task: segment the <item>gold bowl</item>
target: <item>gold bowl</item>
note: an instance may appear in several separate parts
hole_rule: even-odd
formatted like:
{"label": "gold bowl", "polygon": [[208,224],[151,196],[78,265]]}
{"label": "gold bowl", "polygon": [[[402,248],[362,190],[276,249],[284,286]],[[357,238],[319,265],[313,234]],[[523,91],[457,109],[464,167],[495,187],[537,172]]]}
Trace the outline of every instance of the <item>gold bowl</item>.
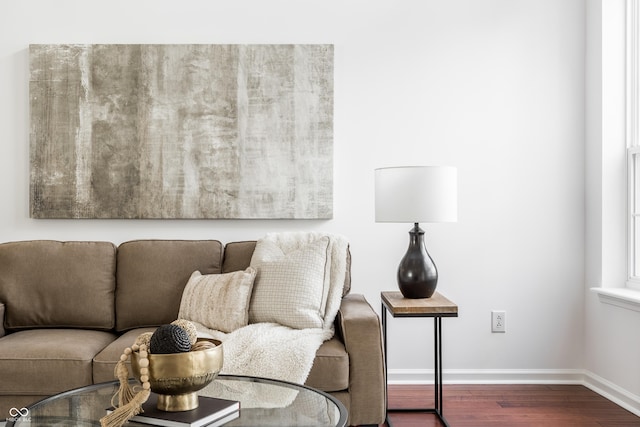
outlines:
{"label": "gold bowl", "polygon": [[[191,410],[198,407],[198,397],[196,392],[206,386],[214,380],[222,368],[223,364],[223,352],[221,342],[216,340],[199,338],[198,341],[208,341],[213,343],[215,347],[202,350],[178,353],[164,354],[148,354],[149,366],[149,380],[152,391],[158,394],[158,400],[157,409],[165,411],[174,412]],[[133,352],[131,359],[132,370],[136,378],[140,378],[139,356],[138,352]]]}

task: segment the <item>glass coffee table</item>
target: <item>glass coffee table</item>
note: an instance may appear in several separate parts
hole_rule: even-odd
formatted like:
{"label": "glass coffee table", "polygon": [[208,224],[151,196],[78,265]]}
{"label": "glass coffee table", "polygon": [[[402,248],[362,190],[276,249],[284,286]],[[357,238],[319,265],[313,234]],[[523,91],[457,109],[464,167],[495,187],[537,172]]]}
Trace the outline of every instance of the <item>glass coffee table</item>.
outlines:
{"label": "glass coffee table", "polygon": [[[220,375],[208,386],[199,392],[200,395],[240,401],[240,417],[223,425],[231,427],[247,426],[310,427],[346,427],[348,415],[345,406],[331,395],[306,386],[269,379],[242,376]],[[111,405],[111,399],[118,389],[118,381],[113,381],[84,387],[65,392],[40,401],[23,410],[7,421],[7,427],[46,426],[50,427],[93,426],[100,426],[100,419]],[[129,422],[124,426],[143,426],[147,424]],[[132,381],[132,385],[140,384]]]}

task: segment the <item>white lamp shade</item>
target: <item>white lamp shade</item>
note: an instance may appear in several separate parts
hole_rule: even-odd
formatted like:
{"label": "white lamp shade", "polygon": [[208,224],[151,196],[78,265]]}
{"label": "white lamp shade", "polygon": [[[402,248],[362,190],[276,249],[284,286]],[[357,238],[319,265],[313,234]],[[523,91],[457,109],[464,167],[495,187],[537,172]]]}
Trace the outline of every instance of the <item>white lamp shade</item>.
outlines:
{"label": "white lamp shade", "polygon": [[408,167],[398,167],[380,168],[375,170],[375,222],[423,223],[442,222],[457,222],[457,168],[448,166],[410,166]]}

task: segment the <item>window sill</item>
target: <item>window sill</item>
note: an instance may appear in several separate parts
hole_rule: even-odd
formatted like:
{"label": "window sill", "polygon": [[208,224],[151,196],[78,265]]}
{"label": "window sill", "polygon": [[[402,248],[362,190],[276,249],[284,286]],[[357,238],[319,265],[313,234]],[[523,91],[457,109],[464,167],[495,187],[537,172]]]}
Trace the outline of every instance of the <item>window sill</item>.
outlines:
{"label": "window sill", "polygon": [[631,310],[640,312],[640,290],[625,288],[591,288],[592,291],[598,294],[600,302],[620,307]]}

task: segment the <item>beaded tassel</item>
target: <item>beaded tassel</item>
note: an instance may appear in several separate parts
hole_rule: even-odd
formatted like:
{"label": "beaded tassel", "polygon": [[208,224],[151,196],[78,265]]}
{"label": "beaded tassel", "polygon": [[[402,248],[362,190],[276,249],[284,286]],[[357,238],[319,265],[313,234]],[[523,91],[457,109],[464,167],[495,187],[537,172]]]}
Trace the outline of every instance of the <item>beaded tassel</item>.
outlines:
{"label": "beaded tassel", "polygon": [[[145,345],[135,345],[130,348],[126,348],[117,363],[114,372],[120,383],[120,387],[112,399],[112,405],[117,408],[104,417],[100,419],[101,427],[120,427],[134,416],[142,412],[142,404],[147,401],[150,395],[150,386],[148,374],[148,365],[149,367],[148,354]],[[128,370],[125,362],[133,351],[139,350],[140,360],[139,362],[142,386],[142,390],[136,393],[130,386],[128,380]],[[118,406],[114,405],[114,401],[117,395],[118,399]]]}
{"label": "beaded tassel", "polygon": [[[130,348],[126,348],[120,358],[115,367],[114,372],[115,377],[119,380],[119,388],[117,392],[113,397],[111,403],[113,407],[120,407],[125,405],[132,400],[135,394],[128,381],[129,373],[126,363],[126,361],[132,350]],[[117,395],[118,397],[118,403],[116,406],[114,400]]]}

